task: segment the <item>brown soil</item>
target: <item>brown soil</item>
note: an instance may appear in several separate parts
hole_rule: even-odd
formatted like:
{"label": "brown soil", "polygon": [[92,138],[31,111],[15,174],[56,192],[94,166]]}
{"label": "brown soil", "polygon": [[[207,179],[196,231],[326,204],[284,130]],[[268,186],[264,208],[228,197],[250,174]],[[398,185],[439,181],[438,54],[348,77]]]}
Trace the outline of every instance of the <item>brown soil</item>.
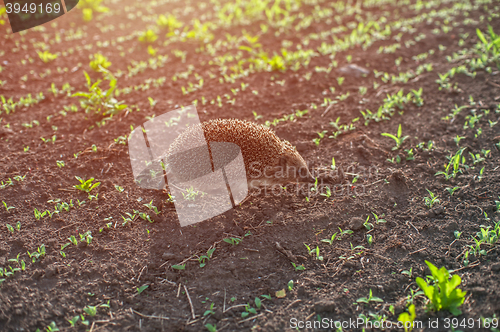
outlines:
{"label": "brown soil", "polygon": [[[77,331],[201,331],[208,322],[224,331],[290,331],[290,318],[312,321],[325,318],[346,322],[371,313],[386,315],[393,323],[404,309],[409,291],[418,289],[414,278],[430,274],[424,260],[457,272],[463,280],[460,288],[468,292],[459,319],[487,317],[500,314],[500,248],[486,245],[487,256],[469,256],[470,264],[464,268],[463,253],[483,224],[491,226],[500,220],[494,202],[500,193],[499,169],[500,151],[493,145],[499,142],[500,124],[490,127],[488,120],[499,121],[500,74],[479,71],[474,79],[459,73],[452,80],[459,90],[438,90],[437,76],[453,66],[444,56],[476,44],[475,24],[466,25],[458,18],[459,25],[447,34],[433,34],[425,22],[413,26],[428,37],[408,49],[403,47],[392,54],[377,54],[378,47],[393,44],[395,40],[381,40],[366,49],[350,50],[353,64],[394,74],[417,68],[413,56],[435,49],[434,53],[420,63],[432,63],[434,69],[405,84],[383,84],[373,90],[373,82],[382,82],[371,73],[365,77],[337,73],[314,73],[309,81],[302,76],[316,66],[329,65],[328,56],[314,57],[307,70],[257,73],[233,84],[207,81],[199,96],[182,96],[180,84],[169,79],[179,68],[193,63],[201,74],[207,56],[188,48],[186,64],[172,56],[166,66],[156,71],[149,69],[129,79],[118,79],[121,87],[141,84],[146,78],[168,77],[165,86],[119,96],[129,105],[136,105],[142,110],[119,114],[103,126],[91,128],[97,120],[80,111],[61,116],[62,106],[77,103],[78,99],[54,95],[47,90],[54,81],[59,88],[66,81],[81,91],[85,89],[82,68],[73,73],[57,74],[57,67],[72,67],[80,61],[87,69],[89,50],[49,63],[42,63],[33,49],[9,52],[23,38],[41,38],[42,32],[10,35],[2,28],[1,48],[7,52],[0,58],[3,80],[7,80],[0,93],[8,98],[43,91],[46,98],[35,106],[18,108],[13,114],[0,114],[0,181],[24,175],[24,180],[0,190],[0,200],[15,208],[8,211],[0,205],[0,268],[18,267],[10,260],[19,255],[26,263],[26,269],[4,279],[0,292],[0,331],[35,331],[55,322],[60,330],[70,330],[67,320],[84,313],[83,308],[109,302],[110,308],[99,307],[94,318],[85,313],[89,325],[77,324]],[[254,121],[252,110],[263,116],[259,123],[307,108],[310,113],[295,121],[281,122],[274,128],[279,136],[292,142],[320,179],[319,187],[328,186],[334,191],[329,199],[291,185],[277,195],[263,192],[254,195],[239,207],[199,224],[181,228],[167,195],[159,191],[142,189],[134,184],[127,146],[113,143],[116,137],[126,135],[153,114],[162,114],[203,95],[210,101],[243,83],[250,83],[250,88],[239,93],[233,106],[197,105],[201,120],[216,118],[238,118]],[[377,110],[387,93],[422,88],[425,105],[406,104],[401,115],[397,111],[390,121],[373,122],[333,139],[323,138],[317,147],[312,141],[322,130],[334,130],[328,123],[341,116],[341,124],[360,115],[359,110]],[[481,153],[481,149],[492,150],[486,160],[449,181],[435,175],[458,148],[453,139],[458,135],[466,137],[459,142],[470,162],[469,152]],[[463,129],[467,108],[453,122],[441,120],[456,105],[468,105],[470,95],[481,109],[491,110],[479,120],[482,134],[475,138],[476,129]],[[303,35],[333,27],[323,22],[295,35],[260,40],[265,48],[278,51],[281,39],[300,40]],[[453,316],[448,312],[425,312],[424,297],[416,297],[417,315],[429,331],[428,320],[438,318],[443,332],[445,319]],[[91,192],[99,198],[90,202],[86,194],[75,189],[76,177],[97,179],[102,184]],[[324,115],[322,92],[333,86],[338,94],[351,93]],[[55,199],[76,204],[69,210],[36,221],[33,210],[54,210]],[[400,123],[406,139],[401,150],[391,151],[394,141],[379,134],[396,132]],[[271,294],[271,300],[263,298],[255,319],[241,318],[247,303],[256,308],[254,298]],[[60,255],[61,244],[90,230],[93,238],[90,244],[68,245]],[[112,69],[126,70],[127,61],[110,48],[103,52],[113,64]],[[404,150],[423,142],[434,141],[433,150],[416,149],[414,160],[406,161]],[[122,216],[135,210],[151,214],[152,224],[138,217],[122,227]],[[47,79],[20,81],[33,68],[40,73],[50,68],[54,74]],[[439,196],[440,203],[430,210],[423,203],[428,189]],[[124,43],[124,48],[137,47],[136,61],[148,55],[135,38]],[[340,228],[354,231],[329,245],[320,240],[330,238]],[[47,253],[33,264],[27,255],[44,243]],[[383,303],[355,304],[357,299],[368,296],[370,289]],[[202,268],[196,258],[215,248],[212,258]],[[88,24],[88,42],[103,36],[99,30]],[[81,44],[81,40],[53,46],[51,53]],[[306,245],[320,248],[322,261],[307,253]],[[76,16],[59,18],[58,29],[67,28]],[[18,58],[29,53],[36,63],[22,66]],[[468,16],[476,20],[489,13],[482,7]],[[337,54],[338,68],[345,67],[347,51]],[[157,216],[143,205],[151,201],[161,210]],[[337,172],[326,173],[333,156],[337,162]],[[375,228],[368,233],[363,224],[368,215]],[[235,246],[222,240],[231,236],[243,239]],[[459,34],[470,33],[463,46],[458,47]],[[170,54],[171,47],[157,45],[159,54]],[[56,134],[56,142],[45,143],[39,138]],[[386,161],[399,153],[403,160],[400,164]],[[37,119],[41,125],[26,128],[21,125]],[[386,223],[375,224],[372,212],[385,219]],[[20,221],[21,229],[10,232],[4,224],[15,226]],[[460,187],[451,197],[445,187]],[[500,20],[491,22],[495,31],[500,31]],[[296,271],[291,263],[305,266],[305,271]],[[276,291],[287,290],[285,298],[277,298]],[[368,92],[360,97],[359,86],[368,87]],[[159,102],[152,110],[147,96]],[[214,313],[203,316],[214,302]],[[459,240],[455,241],[454,231],[463,232]],[[403,60],[399,68],[393,64],[400,56]],[[62,169],[56,166],[58,159],[66,162]],[[411,10],[397,15],[411,18]],[[486,170],[481,180],[478,174],[483,165]],[[338,75],[346,78],[341,86],[337,82]],[[186,263],[184,271],[171,268]],[[367,233],[373,237],[372,245],[367,244]],[[149,287],[139,294],[137,288],[144,285]],[[114,188],[116,184],[124,188],[123,193]],[[246,29],[258,31],[259,24]],[[78,208],[77,199],[87,203]],[[412,276],[400,273],[412,269]],[[353,184],[354,174],[362,174]],[[478,25],[485,32],[486,22]],[[447,50],[437,50],[441,43]],[[290,279],[294,289],[287,289]]]}

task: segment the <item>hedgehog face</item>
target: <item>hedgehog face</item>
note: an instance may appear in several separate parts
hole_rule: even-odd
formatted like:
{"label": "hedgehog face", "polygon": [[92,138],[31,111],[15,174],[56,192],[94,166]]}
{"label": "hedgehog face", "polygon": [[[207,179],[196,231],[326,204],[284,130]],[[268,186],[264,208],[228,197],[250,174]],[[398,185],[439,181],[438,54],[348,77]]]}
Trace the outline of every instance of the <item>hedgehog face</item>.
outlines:
{"label": "hedgehog face", "polygon": [[286,184],[296,182],[305,182],[309,183],[315,180],[309,171],[306,163],[304,160],[296,150],[286,150],[283,154],[276,159],[273,164],[268,167],[265,173],[265,183],[270,185],[275,184],[285,185]]}

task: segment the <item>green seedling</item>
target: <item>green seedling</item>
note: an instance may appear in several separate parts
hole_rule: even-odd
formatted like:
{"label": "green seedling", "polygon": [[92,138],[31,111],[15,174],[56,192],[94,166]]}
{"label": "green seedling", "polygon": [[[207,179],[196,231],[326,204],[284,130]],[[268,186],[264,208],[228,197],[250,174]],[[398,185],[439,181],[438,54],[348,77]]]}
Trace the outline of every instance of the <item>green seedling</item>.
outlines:
{"label": "green seedling", "polygon": [[458,147],[461,140],[467,137],[460,136],[458,135],[453,139],[457,146]]}
{"label": "green seedling", "polygon": [[293,288],[294,286],[294,284],[293,280],[291,280],[287,283],[287,287],[290,292]]}
{"label": "green seedling", "polygon": [[209,323],[205,324],[205,326],[209,332],[217,332],[217,328],[216,324],[212,325],[213,324],[207,324]]}
{"label": "green seedling", "polygon": [[242,240],[243,239],[232,237],[228,237],[230,238],[224,238],[223,241],[232,245],[238,245]]}
{"label": "green seedling", "polygon": [[436,197],[430,190],[426,189],[428,191],[429,195],[429,196],[424,197],[424,201],[427,208],[431,209],[434,205],[435,204],[440,203],[440,199],[439,201],[437,194]]}
{"label": "green seedling", "polygon": [[133,214],[126,212],[127,217],[124,217],[122,214],[121,216],[124,221],[122,224],[122,226],[125,226],[129,223],[127,222],[131,222],[135,219],[136,215],[137,214]]}
{"label": "green seedling", "polygon": [[46,50],[47,51],[40,52],[42,51],[37,51],[39,58],[45,63],[51,62],[52,61],[56,59],[57,59],[58,55],[57,54],[53,54]]}
{"label": "green seedling", "polygon": [[242,312],[241,317],[244,318],[248,317],[251,314],[256,315],[257,313],[256,309],[251,307],[248,303],[245,307],[245,312]]}
{"label": "green seedling", "polygon": [[71,243],[75,245],[75,246],[79,244],[78,243],[76,237],[73,235],[71,235],[68,239]]}
{"label": "green seedling", "polygon": [[334,170],[336,169],[336,166],[335,159],[336,158],[332,157],[331,169]]}
{"label": "green seedling", "polygon": [[369,296],[367,297],[363,297],[359,298],[356,300],[356,304],[358,304],[363,303],[368,304],[371,302],[384,302],[384,300],[378,297],[373,296],[372,291],[370,288],[369,292]]}
{"label": "green seedling", "polygon": [[460,239],[460,238],[462,234],[463,233],[457,230],[454,231],[454,236],[456,240]]}
{"label": "green seedling", "polygon": [[[439,175],[443,175],[445,176],[445,180],[449,180],[451,178],[455,178],[459,172],[461,172],[460,168],[460,164],[464,162],[462,155],[466,147],[460,149],[451,157],[449,162],[445,166],[445,171],[440,171],[435,174],[436,176]],[[452,171],[452,173],[449,172]]]}
{"label": "green seedling", "polygon": [[444,267],[438,268],[428,261],[425,261],[430,270],[435,283],[431,285],[423,279],[419,277],[416,278],[416,283],[424,293],[428,299],[427,309],[435,311],[448,310],[455,316],[462,314],[462,312],[457,308],[464,303],[466,293],[456,287],[462,282],[460,276],[456,275],[451,276],[451,280],[449,271]]}
{"label": "green seedling", "polygon": [[158,102],[153,99],[154,98],[148,97],[148,100],[150,104],[151,108],[154,108],[157,103]]}
{"label": "green seedling", "polygon": [[7,212],[8,212],[13,209],[14,209],[16,208],[12,206],[8,206],[8,204],[4,201],[2,201],[3,204]]}
{"label": "green seedling", "polygon": [[120,193],[124,191],[124,188],[118,185],[114,185],[115,189],[119,192],[120,192]]}
{"label": "green seedling", "polygon": [[297,271],[301,271],[305,270],[305,269],[304,265],[297,265],[293,262],[290,263],[293,265],[293,266],[296,272]]}
{"label": "green seedling", "polygon": [[92,183],[94,180],[94,178],[91,178],[87,180],[84,180],[77,176],[74,177],[81,183],[78,185],[72,186],[75,188],[85,192],[88,193],[92,190],[100,185],[100,182],[99,182],[92,184]]}
{"label": "green seedling", "polygon": [[172,265],[171,267],[176,270],[185,270],[185,264],[181,264],[183,265]]}
{"label": "green seedling", "polygon": [[55,322],[53,321],[47,326],[46,331],[49,332],[53,332],[60,331]]}
{"label": "green seedling", "polygon": [[100,125],[111,119],[113,115],[117,114],[129,106],[122,104],[122,102],[118,102],[113,96],[117,85],[117,79],[113,77],[109,71],[102,69],[103,72],[107,74],[106,79],[110,81],[108,90],[102,90],[99,86],[102,80],[99,80],[94,83],[92,83],[89,75],[85,72],[84,72],[87,82],[88,92],[77,92],[71,95],[71,97],[80,97],[80,105],[82,109],[84,109],[86,113],[104,116],[107,117],[102,120],[102,122],[97,123]]}
{"label": "green seedling", "polygon": [[372,245],[372,244],[374,240],[373,241],[373,236],[370,234],[366,234],[366,237],[368,245]]}
{"label": "green seedling", "polygon": [[160,213],[157,208],[157,207],[152,205],[153,200],[152,199],[149,203],[145,204],[142,204],[145,206],[149,209],[155,211],[153,212],[157,215]]}
{"label": "green seedling", "polygon": [[143,291],[149,287],[149,286],[150,285],[146,284],[141,286],[137,288],[136,287],[137,293],[138,295],[142,293]]}
{"label": "green seedling", "polygon": [[153,223],[154,222],[148,214],[143,212],[134,211],[134,212],[138,212],[138,214],[141,219],[149,221],[151,223]]}
{"label": "green seedling", "polygon": [[411,161],[415,159],[414,155],[413,148],[409,148],[411,149],[406,149],[403,151],[407,152],[406,160],[409,161]]}
{"label": "green seedling", "polygon": [[150,29],[149,29],[146,31],[141,33],[139,37],[138,38],[139,41],[143,43],[154,43],[158,38],[158,37],[154,31]]}
{"label": "green seedling", "polygon": [[404,312],[399,315],[398,317],[398,321],[402,323],[404,328],[405,332],[410,332],[414,329],[413,328],[414,321],[416,317],[415,310],[415,306],[416,305],[412,304],[408,307],[408,312]]}
{"label": "green seedling", "polygon": [[209,260],[211,259],[214,252],[216,248],[215,247],[211,249],[210,249],[207,251],[207,255],[203,255],[198,258],[198,260],[200,264],[200,268],[204,267]]}
{"label": "green seedling", "polygon": [[398,136],[393,135],[389,133],[383,133],[380,135],[391,138],[395,141],[396,145],[396,146],[392,148],[393,151],[399,149],[403,143],[409,136],[406,136],[402,137],[402,132],[401,123],[398,128],[397,135]]}
{"label": "green seedling", "polygon": [[204,312],[203,317],[207,316],[208,315],[213,315],[215,313],[214,310],[214,305],[216,305],[212,302],[209,309]]}
{"label": "green seedling", "polygon": [[[376,215],[376,214],[372,212],[372,214],[374,217],[376,221],[377,226],[380,223],[385,223],[388,222],[384,219],[378,217],[378,215]],[[381,215],[383,216],[386,214]]]}
{"label": "green seedling", "polygon": [[448,187],[444,189],[451,195],[449,196],[453,196],[454,192],[459,189],[461,188],[459,187]]}
{"label": "green seedling", "polygon": [[92,317],[94,317],[97,313],[97,306],[93,306],[87,305],[83,310],[85,313]]}
{"label": "green seedling", "polygon": [[331,237],[330,239],[322,239],[321,242],[324,242],[330,244],[328,245],[332,245],[337,235],[337,233],[334,233]]}
{"label": "green seedling", "polygon": [[61,161],[57,160],[56,162],[58,167],[61,168],[65,166],[65,165],[64,161]]}
{"label": "green seedling", "polygon": [[340,227],[338,227],[340,232],[338,236],[337,240],[341,240],[345,234],[346,235],[353,234],[353,231],[352,230],[348,230],[348,229],[343,231]]}
{"label": "green seedling", "polygon": [[101,69],[106,69],[111,66],[111,62],[109,61],[108,61],[107,57],[99,53],[95,53],[93,56],[93,60],[89,63],[89,65],[94,71],[99,72],[103,70]]}
{"label": "green seedling", "polygon": [[70,323],[71,327],[75,327],[75,326],[80,318],[80,316],[74,316],[71,320],[67,319],[68,322]]}
{"label": "green seedling", "polygon": [[325,188],[325,193],[320,193],[320,195],[326,197],[326,199],[325,200],[331,197],[332,193],[330,188],[327,186],[323,187]]}
{"label": "green seedling", "polygon": [[412,276],[412,268],[411,266],[410,270],[403,270],[401,273],[401,274],[406,275],[411,278]]}
{"label": "green seedling", "polygon": [[369,214],[363,224],[364,227],[369,231],[374,228],[374,225],[373,224],[368,222],[370,218]]}

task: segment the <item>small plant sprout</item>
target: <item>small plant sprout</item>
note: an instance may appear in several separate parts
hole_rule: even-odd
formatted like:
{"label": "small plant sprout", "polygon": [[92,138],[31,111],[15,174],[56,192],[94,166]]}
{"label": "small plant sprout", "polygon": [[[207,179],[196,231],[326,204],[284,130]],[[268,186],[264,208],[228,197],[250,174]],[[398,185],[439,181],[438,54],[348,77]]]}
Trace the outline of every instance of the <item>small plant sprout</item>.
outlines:
{"label": "small plant sprout", "polygon": [[379,302],[383,303],[384,302],[381,298],[373,296],[372,291],[370,288],[368,297],[362,297],[357,299],[356,302],[358,304],[362,303],[367,304],[368,304],[371,302]]}
{"label": "small plant sprout", "polygon": [[77,176],[74,177],[81,183],[78,185],[72,186],[75,188],[85,192],[88,193],[92,190],[100,185],[100,182],[99,182],[92,184],[92,183],[94,180],[94,178],[91,178],[87,180],[83,180],[83,179]]}
{"label": "small plant sprout", "polygon": [[120,192],[120,193],[124,191],[124,188],[118,185],[114,185],[115,189],[119,192]]}
{"label": "small plant sprout", "polygon": [[214,325],[208,323],[206,324],[205,325],[205,326],[209,332],[217,332],[217,327],[214,323]]}
{"label": "small plant sprout", "polygon": [[[455,178],[460,171],[461,173],[460,167],[461,161],[463,164],[464,160],[463,162],[464,157],[461,156],[466,148],[465,147],[460,149],[450,158],[450,160],[446,166],[445,164],[445,171],[441,171],[436,173],[435,175],[443,175],[445,176],[445,180],[449,180],[451,177]],[[452,173],[449,173],[451,169]]]}
{"label": "small plant sprout", "polygon": [[330,244],[328,245],[332,245],[337,235],[337,233],[334,233],[331,237],[330,239],[322,239],[321,242],[324,242]]}
{"label": "small plant sprout", "polygon": [[335,159],[336,158],[332,157],[331,169],[334,170],[336,169],[336,166]]}
{"label": "small plant sprout", "polygon": [[290,263],[293,265],[293,266],[296,272],[297,271],[301,271],[305,270],[305,267],[302,265],[297,265],[293,262]]}
{"label": "small plant sprout", "polygon": [[454,139],[453,139],[457,146],[458,147],[461,140],[467,137],[457,135]]}
{"label": "small plant sprout", "polygon": [[232,237],[228,237],[230,238],[224,238],[223,241],[230,244],[234,246],[234,245],[238,245],[242,240],[243,239]]}
{"label": "small plant sprout", "polygon": [[430,190],[426,189],[428,191],[429,195],[429,196],[424,197],[424,201],[427,208],[431,209],[434,205],[435,204],[440,203],[440,199],[439,201],[437,194],[436,197]]}
{"label": "small plant sprout", "polygon": [[364,223],[363,224],[364,227],[369,231],[373,229],[374,227],[374,225],[373,224],[368,222],[370,218],[370,215],[368,215]]}
{"label": "small plant sprout", "polygon": [[211,249],[210,248],[207,252],[207,255],[203,255],[198,258],[199,264],[200,262],[200,267],[204,267],[209,260],[211,259],[214,252],[216,248],[215,247]]}
{"label": "small plant sprout", "polygon": [[136,288],[137,292],[138,295],[142,293],[143,291],[149,287],[149,285],[147,284],[145,284],[141,286]]}
{"label": "small plant sprout", "polygon": [[153,99],[154,98],[148,97],[148,100],[152,109],[154,108],[157,103],[158,102]]}
{"label": "small plant sprout", "polygon": [[64,161],[60,160],[62,161],[59,160],[57,161],[56,162],[58,167],[61,168],[65,166],[65,165]]}
{"label": "small plant sprout", "polygon": [[418,276],[416,279],[416,283],[422,290],[428,299],[427,309],[435,311],[448,310],[456,316],[462,313],[458,308],[465,300],[466,293],[456,287],[462,282],[460,276],[456,275],[451,276],[451,280],[449,271],[444,267],[438,268],[428,261],[425,261],[430,270],[435,283],[431,285],[426,281]]}
{"label": "small plant sprout", "polygon": [[399,149],[403,143],[409,136],[407,136],[401,137],[402,133],[402,132],[401,123],[398,128],[397,135],[396,137],[395,135],[388,133],[383,133],[380,135],[391,138],[395,141],[396,145],[396,146],[392,148],[393,151]]}
{"label": "small plant sprout", "polygon": [[411,278],[412,276],[412,267],[410,267],[410,270],[403,270],[401,273],[401,274],[406,275]]}
{"label": "small plant sprout", "polygon": [[370,234],[366,234],[366,237],[368,245],[372,245],[372,244],[374,240],[372,235]]}
{"label": "small plant sprout", "polygon": [[7,212],[8,212],[13,209],[14,209],[16,208],[12,206],[8,206],[8,204],[4,201],[2,201],[3,204]]}
{"label": "small plant sprout", "polygon": [[83,310],[85,313],[92,317],[94,317],[97,313],[97,306],[93,306],[87,305]]}
{"label": "small plant sprout", "polygon": [[215,313],[214,309],[215,303],[212,302],[209,309],[204,312],[203,317],[207,316],[208,315],[213,315]]}
{"label": "small plant sprout", "polygon": [[398,317],[398,321],[402,323],[404,328],[405,332],[409,332],[413,331],[414,321],[416,317],[415,309],[415,305],[411,304],[408,308],[408,312],[405,312],[401,313]]}
{"label": "small plant sprout", "polygon": [[458,186],[454,187],[448,187],[444,189],[451,195],[449,196],[453,196],[453,195],[456,190],[460,189],[460,187],[456,187]]}
{"label": "small plant sprout", "polygon": [[160,212],[157,208],[157,207],[152,205],[153,200],[152,199],[149,203],[145,204],[142,205],[146,206],[149,209],[154,211],[154,212],[157,216]]}

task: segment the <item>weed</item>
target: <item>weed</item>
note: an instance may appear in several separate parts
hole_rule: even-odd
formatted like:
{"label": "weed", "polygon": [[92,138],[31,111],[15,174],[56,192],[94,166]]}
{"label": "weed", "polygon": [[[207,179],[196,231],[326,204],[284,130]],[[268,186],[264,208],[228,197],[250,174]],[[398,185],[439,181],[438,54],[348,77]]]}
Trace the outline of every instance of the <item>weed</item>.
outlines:
{"label": "weed", "polygon": [[428,299],[429,300],[427,305],[428,309],[435,311],[445,310],[449,310],[452,314],[456,316],[462,313],[458,308],[464,302],[466,293],[456,287],[462,282],[460,276],[456,275],[451,276],[451,280],[449,271],[444,267],[438,268],[428,261],[425,261],[430,270],[435,283],[431,285],[423,279],[419,277],[416,278],[416,283],[422,290]]}
{"label": "weed", "polygon": [[108,120],[114,115],[127,108],[127,105],[117,101],[113,96],[113,94],[117,86],[117,79],[112,76],[107,70],[101,68],[108,74],[106,79],[109,80],[109,86],[108,90],[102,90],[99,85],[103,80],[99,80],[94,83],[92,83],[88,74],[84,72],[87,82],[88,92],[77,92],[71,95],[71,97],[80,97],[80,107],[86,111],[84,112],[108,117],[103,123]]}
{"label": "weed", "polygon": [[398,136],[393,135],[389,133],[383,133],[380,135],[391,138],[395,141],[396,145],[396,146],[392,148],[393,151],[399,149],[403,143],[409,136],[407,136],[401,137],[402,134],[401,123],[398,128],[397,135]]}

